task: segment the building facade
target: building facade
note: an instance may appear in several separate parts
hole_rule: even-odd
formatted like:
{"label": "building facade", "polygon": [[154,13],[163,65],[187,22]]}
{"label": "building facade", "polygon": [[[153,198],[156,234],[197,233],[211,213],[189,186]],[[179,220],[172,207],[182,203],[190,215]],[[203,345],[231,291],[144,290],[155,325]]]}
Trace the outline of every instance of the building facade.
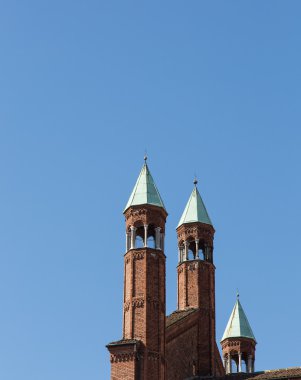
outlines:
{"label": "building facade", "polygon": [[178,243],[177,290],[178,299],[177,308],[171,315],[166,316],[166,290],[165,269],[166,259],[164,247],[166,219],[168,215],[161,197],[149,169],[146,159],[124,211],[126,236],[126,252],[124,256],[123,329],[122,338],[107,345],[110,354],[111,368],[111,380],[176,380],[214,378],[225,379],[229,377],[237,379],[253,378],[259,380],[279,378],[284,379],[292,378],[301,380],[301,367],[283,370],[255,372],[255,358],[256,340],[238,296],[221,341],[222,357],[216,344],[215,321],[215,299],[214,228],[198,190],[196,180],[193,189],[176,230]]}

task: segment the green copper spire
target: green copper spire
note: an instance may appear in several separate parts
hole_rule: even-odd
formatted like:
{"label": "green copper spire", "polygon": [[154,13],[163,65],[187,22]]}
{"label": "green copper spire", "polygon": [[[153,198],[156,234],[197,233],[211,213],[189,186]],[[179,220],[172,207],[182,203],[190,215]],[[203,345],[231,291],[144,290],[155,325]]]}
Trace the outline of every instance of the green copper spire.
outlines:
{"label": "green copper spire", "polygon": [[146,204],[154,205],[163,208],[165,211],[165,207],[161,197],[150,172],[147,163],[146,164],[147,157],[144,158],[145,161],[133,190],[131,194],[124,210],[125,211],[132,206]]}
{"label": "green copper spire", "polygon": [[212,223],[206,209],[196,185],[197,185],[197,180],[194,181],[195,186],[192,192],[187,204],[181,217],[177,227],[178,227],[183,224],[188,223],[199,222],[207,224],[212,225]]}
{"label": "green copper spire", "polygon": [[256,340],[249,323],[245,313],[239,300],[239,294],[237,294],[237,300],[235,304],[230,317],[224,333],[221,341],[222,341],[228,338],[243,337],[253,339],[256,343]]}

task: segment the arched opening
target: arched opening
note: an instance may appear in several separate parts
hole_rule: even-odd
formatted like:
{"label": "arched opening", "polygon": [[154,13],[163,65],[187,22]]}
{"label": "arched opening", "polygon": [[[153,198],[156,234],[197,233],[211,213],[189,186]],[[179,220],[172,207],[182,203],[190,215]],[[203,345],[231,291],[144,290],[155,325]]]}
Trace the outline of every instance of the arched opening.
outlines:
{"label": "arched opening", "polygon": [[213,262],[212,256],[213,248],[210,246],[203,240],[199,240],[198,245],[198,255],[201,260],[207,261],[209,262]]}
{"label": "arched opening", "polygon": [[151,223],[148,227],[147,232],[147,247],[154,249],[156,249],[156,233],[155,226],[152,224]]}
{"label": "arched opening", "polygon": [[199,252],[199,258],[202,260],[206,261],[206,259],[205,255],[204,248],[200,247]]}
{"label": "arched opening", "polygon": [[196,259],[196,248],[195,241],[192,237],[188,239],[187,248],[187,260],[192,260]]}
{"label": "arched opening", "polygon": [[138,235],[139,236],[136,236],[135,244],[135,248],[143,248],[144,246],[144,241],[142,237]]}
{"label": "arched opening", "polygon": [[248,371],[247,359],[243,359],[242,362],[242,372],[243,372],[247,373]]}
{"label": "arched opening", "polygon": [[155,249],[156,247],[155,240],[154,236],[148,236],[147,241],[147,247]]}
{"label": "arched opening", "polygon": [[232,373],[237,373],[239,372],[238,367],[238,363],[235,359],[231,359],[232,371]]}
{"label": "arched opening", "polygon": [[143,248],[144,246],[144,227],[140,225],[136,227],[135,236],[135,248]]}
{"label": "arched opening", "polygon": [[192,249],[188,248],[188,258],[186,259],[190,260],[194,260],[195,259],[195,255]]}
{"label": "arched opening", "polygon": [[247,362],[246,357],[247,359],[246,355],[240,352],[236,351],[231,351],[230,358],[231,358],[231,366],[228,361],[229,357],[225,357],[225,361],[224,362],[227,373],[233,373],[248,372]]}

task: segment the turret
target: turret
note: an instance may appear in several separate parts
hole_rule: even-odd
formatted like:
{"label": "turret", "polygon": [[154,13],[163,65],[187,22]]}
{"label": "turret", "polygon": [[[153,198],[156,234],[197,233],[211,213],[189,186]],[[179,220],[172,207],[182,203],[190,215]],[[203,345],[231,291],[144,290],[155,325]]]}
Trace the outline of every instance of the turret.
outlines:
{"label": "turret", "polygon": [[[150,172],[145,157],[145,162],[132,192],[124,210],[126,234],[126,252],[124,256],[124,285],[123,308],[123,340],[108,345],[112,364],[111,379],[150,380],[165,380],[165,311],[166,307],[165,298],[165,260],[164,247],[165,225],[167,214],[161,197]],[[130,366],[127,361],[131,362]]]}
{"label": "turret", "polygon": [[193,189],[180,220],[177,228],[178,246],[179,253],[177,270],[178,278],[178,311],[194,308],[198,314],[197,356],[190,359],[195,361],[195,374],[205,376],[216,376],[216,370],[215,313],[215,268],[213,264],[213,240],[215,231],[197,187],[197,181],[195,180]]}
{"label": "turret", "polygon": [[[204,292],[210,289],[214,294],[214,278],[213,251],[213,241],[215,231],[207,211],[197,187],[197,182],[195,179],[193,189],[177,227],[178,247],[178,309],[185,309],[191,307],[205,307],[205,303],[209,302],[209,298],[204,296]],[[213,293],[210,302],[214,309],[214,295]],[[208,277],[205,277],[205,272]],[[200,271],[204,272],[202,275]]]}
{"label": "turret", "polygon": [[255,352],[256,340],[245,313],[239,300],[239,296],[237,293],[237,299],[231,314],[221,341],[224,365],[226,373],[232,373],[233,369],[232,362],[234,362],[236,366],[236,372],[245,372],[250,373],[254,372]]}

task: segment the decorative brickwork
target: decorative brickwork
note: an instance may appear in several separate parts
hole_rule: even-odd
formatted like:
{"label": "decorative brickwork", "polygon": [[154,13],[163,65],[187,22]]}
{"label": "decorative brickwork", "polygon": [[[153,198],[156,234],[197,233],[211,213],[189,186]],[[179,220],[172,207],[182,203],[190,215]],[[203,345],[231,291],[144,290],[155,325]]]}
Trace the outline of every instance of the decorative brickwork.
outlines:
{"label": "decorative brickwork", "polygon": [[126,210],[125,214],[126,224],[127,231],[131,226],[138,227],[146,225],[153,225],[161,228],[161,232],[165,233],[165,224],[167,215],[166,211],[162,208],[158,208],[157,206],[147,205],[143,205],[139,206],[131,207]]}
{"label": "decorative brickwork", "polygon": [[[204,327],[202,325],[200,315],[201,309],[186,309],[188,310],[177,311],[173,313],[167,318],[166,343],[167,380],[171,380],[175,379],[182,380],[197,375],[207,376],[211,373],[210,363],[207,358],[212,354],[203,350],[202,343]],[[225,373],[218,349],[215,342],[213,350],[213,356],[215,376],[223,376]],[[207,344],[205,349],[209,350]]]}
{"label": "decorative brickwork", "polygon": [[[166,259],[163,251],[166,211],[162,208],[150,205],[129,207],[125,212],[127,232],[131,234],[127,241],[127,251],[124,256],[123,339],[127,340],[139,340],[141,343],[135,354],[129,354],[125,355],[123,351],[115,353],[113,359],[111,350],[112,375],[118,373],[123,376],[124,371],[128,373],[135,373],[134,377],[128,377],[128,379],[165,380],[165,263]],[[156,246],[151,248],[147,246],[149,236],[154,238]],[[136,247],[136,240],[137,236],[143,239],[143,247]],[[130,362],[129,358],[133,358],[133,363]],[[124,363],[124,367],[119,363]],[[118,358],[125,359],[120,361]]]}
{"label": "decorative brickwork", "polygon": [[[236,372],[247,372],[251,373],[254,372],[255,358],[255,350],[256,342],[252,339],[240,337],[235,338],[228,338],[222,341],[222,346],[223,358],[225,365],[227,374],[232,372],[232,365],[231,361],[233,360],[236,365]],[[243,367],[243,361],[245,364],[245,370]]]}
{"label": "decorative brickwork", "polygon": [[[189,364],[187,369],[185,369],[185,377],[187,371],[195,375],[214,376],[217,372],[217,363],[221,362],[219,354],[216,350],[215,331],[215,267],[213,264],[213,249],[214,229],[211,225],[203,223],[199,221],[180,225],[177,229],[178,243],[180,253],[179,258],[179,264],[177,268],[178,280],[178,310],[185,310],[191,308],[198,309],[190,319],[196,319],[194,326],[194,330],[189,329],[193,337],[190,341],[195,343],[188,350],[188,354],[193,352],[193,367]],[[175,338],[173,344],[167,345],[167,355],[169,359],[173,356],[173,352],[176,346],[181,345],[181,338]],[[190,250],[193,255],[192,261],[188,255]],[[185,324],[185,334],[188,334],[188,328]],[[188,339],[183,335],[184,342]]]}
{"label": "decorative brickwork", "polygon": [[127,380],[131,380],[136,379],[140,369],[140,359],[139,350],[141,346],[141,342],[134,340],[124,340],[112,343],[107,346],[109,350],[110,354],[111,368],[111,380],[118,380],[122,379]]}
{"label": "decorative brickwork", "polygon": [[[246,380],[252,378],[257,380],[288,379],[301,380],[301,368],[296,368],[254,373],[255,349],[256,341],[238,299],[227,328],[222,340],[223,362],[217,347],[215,333],[215,267],[213,263],[213,243],[215,231],[197,188],[193,191],[177,229],[179,263],[177,267],[178,295],[178,309],[165,318],[166,303],[165,298],[165,259],[164,248],[165,226],[167,214],[161,198],[145,163],[135,187],[124,212],[126,227],[126,252],[124,256],[123,334],[122,340],[110,343],[107,347],[110,353],[111,371],[111,380],[209,380]],[[238,316],[238,321],[244,320],[244,334],[237,335],[232,323],[232,316]],[[237,374],[232,373],[232,363],[236,364]],[[245,362],[245,374],[241,363]],[[147,203],[138,204],[142,200]]]}

